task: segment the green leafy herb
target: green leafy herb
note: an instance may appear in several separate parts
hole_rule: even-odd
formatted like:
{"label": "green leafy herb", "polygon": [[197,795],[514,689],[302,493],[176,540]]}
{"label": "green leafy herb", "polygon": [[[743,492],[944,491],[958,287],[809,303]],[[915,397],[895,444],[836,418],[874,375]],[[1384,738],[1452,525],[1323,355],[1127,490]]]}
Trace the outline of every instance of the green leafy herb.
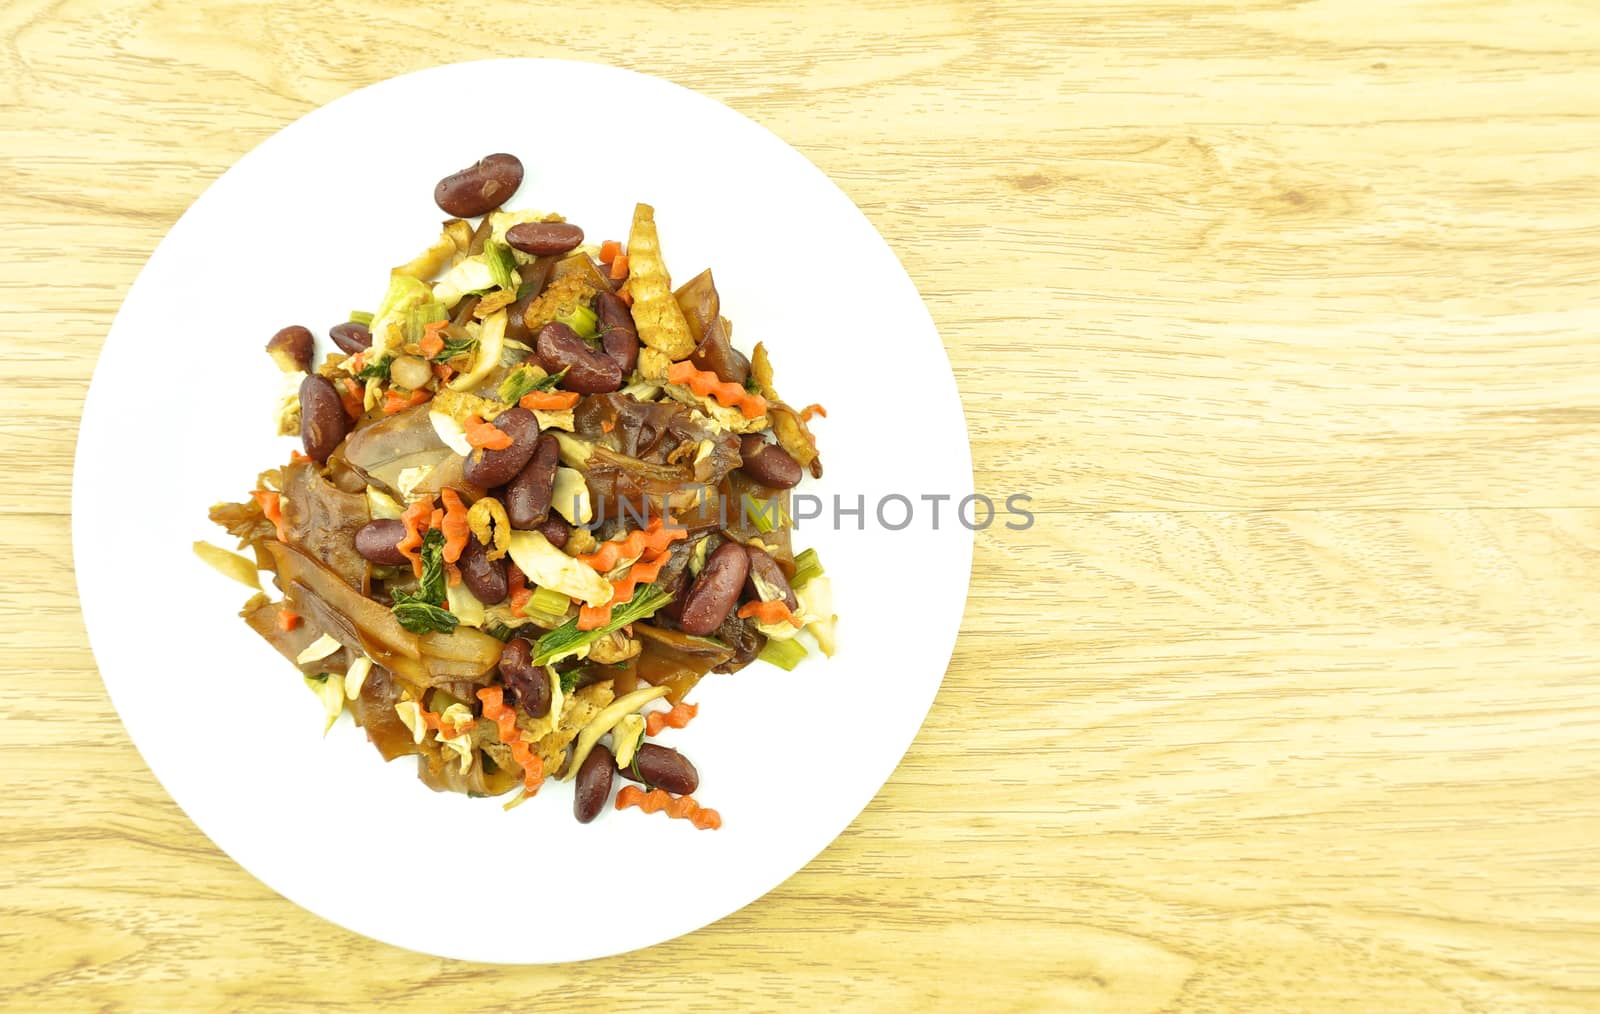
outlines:
{"label": "green leafy herb", "polygon": [[402,591],[392,592],[393,602],[392,611],[401,625],[412,633],[449,632],[454,630],[459,621],[454,615],[442,608],[427,602],[419,596],[414,597]]}
{"label": "green leafy herb", "polygon": [[519,283],[515,273],[516,262],[510,247],[502,242],[491,240],[486,243],[484,251],[485,259],[496,286],[502,289],[517,290]]}
{"label": "green leafy herb", "polygon": [[479,339],[469,337],[460,339],[452,339],[445,341],[443,347],[432,359],[438,362],[444,362],[464,354],[474,351],[479,345]]}
{"label": "green leafy herb", "polygon": [[413,633],[452,632],[460,621],[443,606],[447,600],[442,553],[445,539],[443,532],[433,528],[424,537],[420,552],[423,568],[417,593],[412,594],[397,590],[392,593],[392,610],[403,627]]}
{"label": "green leafy herb", "polygon": [[517,635],[517,631],[499,620],[491,620],[481,628],[483,632],[503,642],[507,642]]}
{"label": "green leafy herb", "polygon": [[372,313],[357,310],[349,313],[349,318],[350,322],[361,324],[369,327],[375,318]]}
{"label": "green leafy herb", "polygon": [[630,764],[631,770],[637,781],[650,787],[639,767],[638,750],[636,748]]}
{"label": "green leafy herb", "polygon": [[599,628],[586,631],[577,630],[577,616],[569,620],[560,627],[544,635],[537,643],[532,665],[544,665],[558,655],[569,654],[630,623],[645,619],[672,601],[671,593],[657,588],[653,585],[644,585],[637,588],[629,602],[614,607],[611,620]]}
{"label": "green leafy herb", "polygon": [[753,375],[748,375],[744,380],[743,385],[746,391],[749,393],[760,395],[761,391],[761,385]]}
{"label": "green leafy herb", "polygon": [[388,380],[392,357],[383,356],[365,366],[355,374],[357,379],[366,380],[373,379]]}
{"label": "green leafy herb", "polygon": [[499,387],[497,394],[500,401],[514,405],[525,395],[534,391],[552,391],[568,371],[565,367],[558,373],[538,378],[532,369],[522,365],[508,375]]}
{"label": "green leafy herb", "polygon": [[563,672],[557,672],[560,680],[561,687],[563,694],[569,694],[573,692],[576,686],[577,681],[581,673],[582,666]]}

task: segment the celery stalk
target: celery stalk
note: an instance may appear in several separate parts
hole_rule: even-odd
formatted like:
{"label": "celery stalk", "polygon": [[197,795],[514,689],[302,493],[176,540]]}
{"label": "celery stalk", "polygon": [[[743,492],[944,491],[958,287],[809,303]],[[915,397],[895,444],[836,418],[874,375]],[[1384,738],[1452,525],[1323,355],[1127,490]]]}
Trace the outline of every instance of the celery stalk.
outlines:
{"label": "celery stalk", "polygon": [[564,615],[570,604],[569,597],[555,590],[536,586],[531,598],[524,608],[524,613],[535,612],[559,617]]}
{"label": "celery stalk", "polygon": [[565,309],[555,316],[555,320],[568,326],[581,338],[587,340],[595,338],[597,334],[598,320],[596,313],[588,307],[581,304],[575,304],[569,309]]}
{"label": "celery stalk", "polygon": [[795,572],[790,581],[791,588],[799,588],[812,579],[823,574],[824,570],[820,562],[818,555],[814,549],[809,548],[794,556]]}
{"label": "celery stalk", "polygon": [[448,310],[442,303],[429,301],[410,308],[405,313],[403,328],[404,342],[415,343],[422,340],[426,326],[431,323],[448,320],[449,316]]}
{"label": "celery stalk", "polygon": [[775,665],[790,672],[808,654],[806,648],[794,639],[785,640],[769,639],[757,658]]}
{"label": "celery stalk", "polygon": [[368,326],[374,321],[374,314],[364,311],[354,310],[349,313],[349,321]]}

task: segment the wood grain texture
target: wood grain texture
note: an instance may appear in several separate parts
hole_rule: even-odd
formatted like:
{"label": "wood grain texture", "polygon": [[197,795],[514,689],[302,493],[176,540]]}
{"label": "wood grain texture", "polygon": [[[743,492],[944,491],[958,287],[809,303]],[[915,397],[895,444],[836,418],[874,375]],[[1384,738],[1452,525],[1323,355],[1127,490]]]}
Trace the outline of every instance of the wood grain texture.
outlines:
{"label": "wood grain texture", "polygon": [[[0,414],[0,673],[0,1006],[7,1010],[692,1008],[969,1009],[1076,1011],[1579,1011],[1600,1009],[1600,167],[1600,9],[1582,2],[911,2],[569,4],[10,0],[0,11],[0,273],[8,411]],[[358,86],[438,62],[511,54],[613,61],[703,90],[778,132],[838,181],[892,244],[931,306],[962,389],[980,490],[1032,492],[1038,525],[980,535],[962,638],[929,722],[894,778],[834,846],[772,894],[719,924],[649,951],[568,968],[492,968],[419,957],[356,937],[304,913],[254,881],[200,835],[143,767],[97,680],[71,586],[67,511],[77,414],[100,341],[137,270],[178,215],[224,168],[290,120]]]}

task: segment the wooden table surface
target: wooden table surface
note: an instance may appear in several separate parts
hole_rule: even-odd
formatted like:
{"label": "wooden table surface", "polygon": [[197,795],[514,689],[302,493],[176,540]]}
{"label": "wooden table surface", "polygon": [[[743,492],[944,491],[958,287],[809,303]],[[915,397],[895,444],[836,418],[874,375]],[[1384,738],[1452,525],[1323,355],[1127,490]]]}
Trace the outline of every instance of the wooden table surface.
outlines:
{"label": "wooden table surface", "polygon": [[[0,717],[0,1004],[17,1011],[178,1009],[771,1008],[1104,1011],[1571,1011],[1600,1009],[1600,7],[1574,2],[929,2],[465,4],[292,1],[9,0],[0,10],[0,286],[7,373],[0,482]],[[715,926],[644,952],[567,968],[495,968],[421,957],[356,937],[281,900],[210,845],[151,778],[110,706],[87,648],[70,571],[68,500],[77,415],[100,342],[136,271],[187,204],[240,155],[300,115],[363,84],[436,63],[507,54],[613,61],[703,90],[776,131],[839,182],[898,252],[937,320],[962,392],[980,490],[1033,494],[1037,526],[979,535],[961,640],[926,727],[891,782],[831,848],[775,892]]]}

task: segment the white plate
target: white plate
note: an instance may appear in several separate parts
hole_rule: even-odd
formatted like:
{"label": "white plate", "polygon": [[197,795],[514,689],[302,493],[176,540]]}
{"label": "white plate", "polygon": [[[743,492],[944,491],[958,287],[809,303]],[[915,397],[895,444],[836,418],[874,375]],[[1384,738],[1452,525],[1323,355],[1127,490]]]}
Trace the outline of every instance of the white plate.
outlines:
{"label": "white plate", "polygon": [[[771,133],[715,101],[663,81],[613,68],[557,61],[509,60],[441,66],[349,94],[291,125],[238,161],[174,225],[132,287],[104,347],[84,410],[72,499],[77,580],[93,649],[114,704],[152,771],[199,827],[243,867],[295,903],[349,929],[403,947],[459,959],[530,963],[587,959],[651,945],[708,924],[759,898],[803,866],[847,826],[889,776],[918,730],[943,676],[963,611],[972,539],[945,504],[936,531],[921,495],[972,493],[970,455],[957,389],[934,327],[909,278],[867,220],[823,174]],[[272,437],[270,418],[281,378],[261,347],[277,328],[298,321],[320,336],[350,310],[375,308],[391,265],[406,261],[436,237],[442,216],[430,198],[438,178],[496,150],[519,154],[528,174],[512,206],[561,211],[596,240],[624,237],[635,201],[654,204],[667,263],[678,282],[712,265],[739,347],[767,342],[780,388],[793,403],[824,402],[830,417],[816,423],[827,475],[801,489],[868,505],[865,530],[804,523],[796,546],[815,545],[835,584],[841,648],[788,674],[763,663],[701,683],[697,721],[662,738],[689,754],[703,776],[697,798],[723,815],[723,830],[699,833],[684,821],[609,808],[588,827],[572,820],[570,787],[553,784],[521,808],[428,791],[408,759],[386,766],[346,715],[324,739],[319,706],[293,669],[234,615],[249,593],[199,563],[189,546],[198,537],[233,547],[204,517],[210,503],[243,497],[260,469],[282,463],[296,441]],[[897,491],[923,508],[908,529],[886,532],[871,515],[877,496]],[[481,901],[487,884],[504,900]]]}

